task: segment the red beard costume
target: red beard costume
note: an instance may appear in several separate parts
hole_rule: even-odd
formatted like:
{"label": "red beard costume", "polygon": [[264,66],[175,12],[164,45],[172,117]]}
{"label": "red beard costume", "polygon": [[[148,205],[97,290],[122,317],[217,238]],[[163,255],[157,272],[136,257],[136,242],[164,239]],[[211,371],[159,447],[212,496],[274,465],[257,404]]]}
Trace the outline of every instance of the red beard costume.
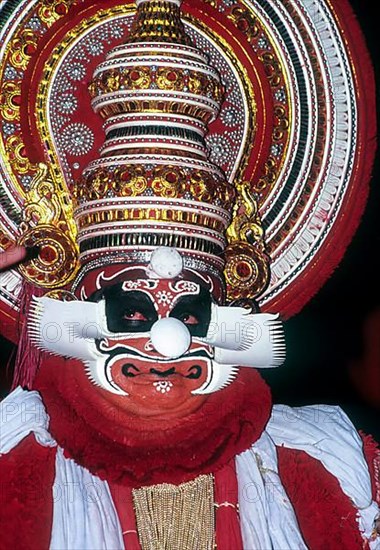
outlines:
{"label": "red beard costume", "polygon": [[[236,455],[250,447],[260,436],[269,418],[271,411],[271,398],[269,389],[257,371],[242,369],[237,380],[223,391],[212,394],[200,409],[185,418],[171,420],[149,419],[129,415],[121,410],[116,410],[105,400],[103,391],[94,391],[86,376],[80,363],[66,366],[64,360],[49,359],[36,378],[35,387],[41,394],[50,416],[50,430],[57,443],[64,448],[67,455],[102,479],[135,487],[166,482],[176,484],[182,483],[204,473],[214,472],[226,464]],[[76,377],[72,376],[76,368]]]}
{"label": "red beard costume", "polygon": [[[123,519],[126,507],[129,513],[127,528],[133,527],[130,489],[143,485],[165,482],[178,484],[204,473],[215,474],[215,499],[237,501],[237,489],[233,458],[250,447],[260,436],[269,418],[272,406],[269,389],[256,370],[241,369],[237,380],[229,387],[212,395],[206,404],[184,421],[143,421],[112,410],[99,391],[94,392],[85,375],[81,365],[50,358],[44,362],[35,382],[35,388],[40,391],[50,417],[50,431],[67,456],[109,482],[115,501],[124,532]],[[283,483],[294,507],[302,534],[307,545],[314,550],[334,549],[339,546],[353,550],[362,546],[363,542],[357,527],[356,511],[340,488],[337,480],[318,462],[305,453],[278,447],[279,469]],[[36,443],[30,435],[17,449],[1,458],[3,501],[0,512],[2,523],[8,529],[4,532],[1,548],[16,548],[28,541],[28,548],[39,550],[49,546],[53,504],[51,490],[54,478],[55,449],[46,449]],[[242,548],[238,527],[238,515],[233,508],[218,508],[216,516],[216,538],[219,549],[226,550]],[[365,452],[372,474],[380,462],[379,452],[370,438],[365,438]],[[380,486],[373,475],[373,489],[374,497]],[[129,537],[125,542],[132,543],[138,548],[138,539]],[[204,429],[199,431],[200,421]]]}

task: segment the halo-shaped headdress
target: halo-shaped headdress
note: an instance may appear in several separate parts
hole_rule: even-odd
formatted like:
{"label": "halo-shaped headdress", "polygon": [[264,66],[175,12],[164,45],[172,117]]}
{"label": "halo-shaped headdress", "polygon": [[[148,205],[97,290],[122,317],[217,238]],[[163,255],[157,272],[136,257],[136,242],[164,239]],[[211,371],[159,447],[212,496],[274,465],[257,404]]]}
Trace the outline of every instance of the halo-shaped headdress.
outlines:
{"label": "halo-shaped headdress", "polygon": [[228,299],[257,298],[263,311],[278,311],[287,317],[299,310],[324,282],[341,258],[364,208],[374,149],[374,90],[371,64],[347,0],[310,0],[185,1],[181,7],[177,1],[146,0],[135,5],[130,2],[54,0],[49,2],[17,1],[1,3],[0,193],[0,245],[4,250],[15,241],[40,247],[38,256],[19,268],[0,275],[1,316],[8,336],[16,340],[15,324],[22,278],[45,289],[71,288],[82,272],[106,261],[149,260],[149,252],[159,245],[176,246],[192,266],[219,276],[224,270]]}

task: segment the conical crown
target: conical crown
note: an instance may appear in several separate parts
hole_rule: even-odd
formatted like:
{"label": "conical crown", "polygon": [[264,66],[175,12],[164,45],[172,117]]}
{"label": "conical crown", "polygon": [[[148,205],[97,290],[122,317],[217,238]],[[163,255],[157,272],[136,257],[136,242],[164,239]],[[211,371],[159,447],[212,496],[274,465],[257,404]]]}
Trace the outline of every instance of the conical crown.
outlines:
{"label": "conical crown", "polygon": [[88,165],[74,191],[76,202],[75,217],[79,231],[78,237],[82,264],[108,251],[132,251],[137,247],[148,249],[159,245],[175,247],[185,253],[200,257],[207,256],[207,262],[220,270],[224,267],[221,258],[225,245],[225,231],[230,221],[230,212],[235,192],[220,169],[209,161],[204,137],[208,129],[207,124],[217,117],[223,92],[218,72],[209,65],[207,57],[193,46],[180,18],[179,2],[153,0],[139,2],[130,35],[126,43],[111,50],[104,61],[96,69],[89,87],[94,111],[104,119],[105,141],[100,150],[100,157]]}

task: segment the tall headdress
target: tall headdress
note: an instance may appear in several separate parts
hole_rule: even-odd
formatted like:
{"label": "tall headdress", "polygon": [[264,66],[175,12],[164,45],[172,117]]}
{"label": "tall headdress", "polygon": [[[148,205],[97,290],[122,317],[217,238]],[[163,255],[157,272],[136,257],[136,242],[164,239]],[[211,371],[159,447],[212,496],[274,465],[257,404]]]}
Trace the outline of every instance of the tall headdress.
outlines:
{"label": "tall headdress", "polygon": [[218,72],[210,64],[206,55],[194,46],[181,21],[179,1],[140,1],[127,41],[107,52],[105,60],[96,67],[89,88],[95,113],[104,120],[105,140],[100,149],[100,157],[90,162],[79,180],[74,182],[72,192],[75,202],[74,215],[77,225],[82,273],[93,266],[114,262],[149,262],[152,251],[159,246],[174,247],[181,253],[187,266],[220,275],[224,265],[225,233],[230,221],[230,208],[235,196],[234,187],[217,165],[209,160],[205,139],[209,123],[216,119],[222,99],[223,89]]}
{"label": "tall headdress", "polygon": [[15,241],[38,247],[39,255],[15,271],[0,274],[0,292],[3,329],[11,339],[18,340],[15,328],[22,278],[43,289],[74,288],[82,273],[106,262],[148,261],[151,250],[160,245],[179,248],[189,266],[220,278],[224,272],[228,301],[257,298],[263,311],[277,311],[289,316],[299,310],[320,287],[341,258],[363,211],[374,150],[374,96],[372,70],[359,30],[346,0],[329,3],[324,0],[268,1],[195,0],[180,7],[178,1],[147,0],[134,4],[105,0],[100,4],[92,1],[56,0],[49,2],[16,1],[1,4],[0,182],[1,186],[0,245],[4,249]]}

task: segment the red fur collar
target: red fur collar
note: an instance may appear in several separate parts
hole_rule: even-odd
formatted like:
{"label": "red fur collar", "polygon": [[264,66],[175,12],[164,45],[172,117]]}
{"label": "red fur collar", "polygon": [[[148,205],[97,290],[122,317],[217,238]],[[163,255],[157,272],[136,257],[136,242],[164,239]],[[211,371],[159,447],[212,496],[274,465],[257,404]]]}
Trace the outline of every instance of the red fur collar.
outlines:
{"label": "red fur collar", "polygon": [[185,418],[162,422],[133,417],[110,405],[104,398],[102,392],[93,386],[81,375],[83,368],[82,364],[49,357],[44,363],[36,379],[35,388],[41,392],[51,420],[50,431],[67,455],[102,479],[136,487],[164,482],[181,483],[203,473],[215,472],[236,455],[248,449],[260,436],[270,416],[272,403],[269,389],[256,370],[243,368],[237,378],[230,386],[210,396],[199,410]]}

